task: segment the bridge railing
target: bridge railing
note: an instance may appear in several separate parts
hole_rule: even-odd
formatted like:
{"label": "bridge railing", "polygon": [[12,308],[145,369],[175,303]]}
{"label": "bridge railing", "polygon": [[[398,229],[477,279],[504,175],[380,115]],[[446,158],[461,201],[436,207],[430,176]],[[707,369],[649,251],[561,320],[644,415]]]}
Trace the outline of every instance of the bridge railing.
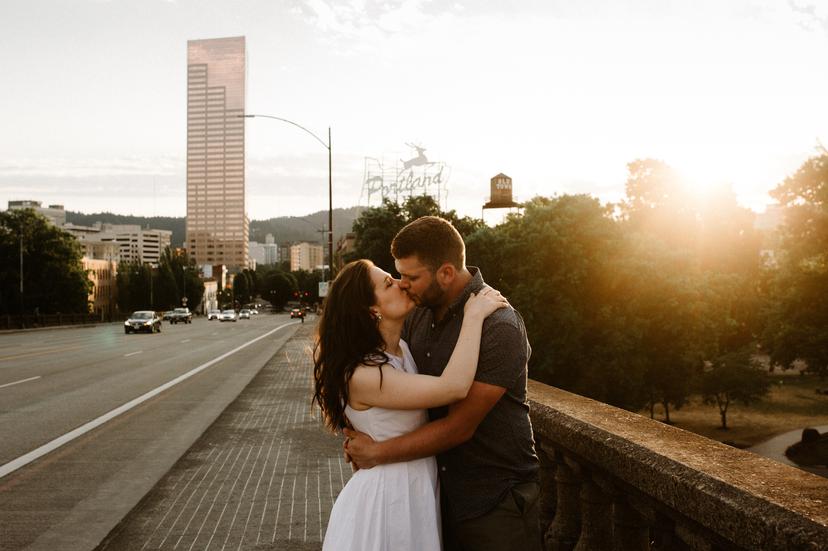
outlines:
{"label": "bridge railing", "polygon": [[555,551],[628,550],[762,550],[828,550],[828,479],[814,475],[638,415],[530,380],[529,387],[531,415],[541,466],[541,514],[545,529],[546,549]]}
{"label": "bridge railing", "polygon": [[0,315],[0,330],[21,329],[44,327],[53,327],[69,325],[84,325],[115,321],[120,321],[125,320],[128,314],[116,313],[111,315],[96,313],[77,313],[73,314],[54,314]]}

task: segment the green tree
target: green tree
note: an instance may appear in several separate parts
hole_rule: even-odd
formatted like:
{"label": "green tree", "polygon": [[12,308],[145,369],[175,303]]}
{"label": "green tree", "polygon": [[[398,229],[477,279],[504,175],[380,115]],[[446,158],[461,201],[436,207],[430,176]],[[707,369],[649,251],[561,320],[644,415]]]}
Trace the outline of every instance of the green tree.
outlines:
{"label": "green tree", "polygon": [[233,290],[229,287],[219,291],[217,294],[217,300],[220,310],[233,309],[235,300],[234,299]]}
{"label": "green tree", "polygon": [[[88,295],[92,286],[81,263],[82,254],[80,245],[74,237],[54,226],[32,209],[0,211],[0,258],[3,268],[0,272],[0,312],[7,314],[30,313],[36,309],[41,313],[86,313],[88,309]],[[23,295],[20,294],[20,268],[21,242],[23,261]]]}
{"label": "green tree", "polygon": [[622,324],[613,328],[617,335],[616,340],[628,344],[625,353],[630,366],[640,369],[642,388],[653,417],[655,404],[662,404],[666,422],[670,423],[670,408],[680,409],[696,389],[697,376],[700,372],[707,348],[705,289],[702,279],[691,268],[693,261],[686,251],[670,249],[667,245],[645,234],[634,233],[625,235],[621,255],[611,269],[614,274],[610,293],[615,297],[613,313]]}
{"label": "green tree", "polygon": [[153,285],[153,309],[158,310],[170,310],[181,305],[180,298],[181,294],[176,279],[173,267],[169,263],[165,262],[163,253],[157,269],[155,271]]}
{"label": "green tree", "polygon": [[789,369],[797,359],[805,360],[809,371],[828,377],[828,279],[828,154],[824,153],[807,160],[796,173],[784,180],[771,194],[785,209],[785,223],[781,229],[781,246],[778,257],[778,268],[771,284],[772,298],[767,309],[767,322],[762,340],[773,362]]}
{"label": "green tree", "polygon": [[618,297],[614,293],[616,272],[611,268],[618,261],[621,236],[618,223],[612,218],[611,208],[586,195],[566,196],[550,198],[536,198],[526,203],[524,214],[508,216],[506,222],[494,228],[480,229],[467,238],[467,258],[469,263],[480,267],[486,280],[503,292],[521,313],[525,321],[533,351],[530,363],[530,377],[616,405],[635,409],[644,403],[641,388],[641,366],[634,363],[635,338],[626,335],[623,323],[630,321],[619,319]]}
{"label": "green tree", "polygon": [[361,258],[367,258],[374,262],[377,266],[390,273],[394,273],[394,261],[390,251],[390,244],[396,234],[407,222],[402,207],[396,203],[384,198],[382,206],[366,209],[353,224],[353,231],[356,235],[354,251],[345,258],[346,262]]}
{"label": "green tree", "polygon": [[249,302],[250,298],[250,285],[248,277],[246,273],[243,271],[236,274],[233,279],[233,290],[234,302],[238,302],[239,306],[243,305]]}
{"label": "green tree", "polygon": [[145,310],[154,308],[150,303],[150,294],[154,295],[154,284],[151,288],[152,271],[149,265],[138,262],[120,262],[116,279],[116,284],[118,292],[118,306],[120,311],[127,313],[137,310]]}
{"label": "green tree", "polygon": [[323,274],[321,270],[307,271],[303,270],[299,270],[291,273],[295,276],[297,284],[297,290],[299,294],[298,298],[303,302],[311,304],[319,302],[318,287],[319,282],[323,280]]}
{"label": "green tree", "polygon": [[767,375],[754,364],[752,351],[749,347],[739,351],[721,357],[708,368],[702,377],[702,393],[705,403],[717,405],[723,430],[728,430],[727,419],[728,408],[733,403],[737,402],[748,405],[764,397],[768,392],[770,385],[770,381]]}
{"label": "green tree", "polygon": [[411,196],[401,205],[384,198],[382,206],[365,209],[354,223],[352,230],[356,235],[355,250],[345,258],[346,262],[361,258],[371,259],[377,266],[390,273],[395,273],[394,260],[390,252],[390,244],[397,232],[410,222],[422,216],[440,216],[450,221],[464,238],[486,226],[481,220],[468,217],[459,217],[455,211],[441,211],[435,199],[430,196]]}
{"label": "green tree", "polygon": [[298,285],[295,277],[291,273],[278,270],[272,270],[263,277],[262,284],[262,296],[272,304],[274,308],[279,309],[283,308],[287,302],[293,298],[293,293],[298,291]]}
{"label": "green tree", "polygon": [[[699,359],[714,361],[744,348],[755,341],[761,329],[760,258],[760,238],[753,226],[755,214],[737,204],[735,195],[729,186],[720,186],[703,193],[696,192],[668,164],[651,159],[630,162],[626,188],[627,196],[620,209],[625,239],[629,242],[643,239],[648,243],[632,257],[647,258],[649,264],[658,265],[657,276],[663,281],[650,283],[650,297],[666,290],[659,299],[674,302],[677,297],[682,297],[672,325],[683,330],[683,353],[678,360],[671,360],[669,368],[650,369],[647,376],[650,391],[660,395],[669,421],[669,403],[681,407],[692,389],[693,374],[698,373]],[[658,350],[658,342],[653,342],[654,350]],[[684,328],[678,318],[685,319]]]}

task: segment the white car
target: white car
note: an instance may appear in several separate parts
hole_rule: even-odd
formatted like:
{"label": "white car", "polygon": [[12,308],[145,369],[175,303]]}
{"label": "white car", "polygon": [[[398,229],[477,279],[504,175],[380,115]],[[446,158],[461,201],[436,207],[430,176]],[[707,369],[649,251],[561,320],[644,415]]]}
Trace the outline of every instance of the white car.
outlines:
{"label": "white car", "polygon": [[218,318],[220,322],[228,321],[237,322],[237,316],[235,311],[231,309],[232,310],[225,310],[220,313]]}
{"label": "white car", "polygon": [[248,319],[248,321],[251,317],[251,311],[247,309],[242,309],[239,313],[238,318],[241,319]]}
{"label": "white car", "polygon": [[207,320],[209,321],[214,319],[218,320],[221,313],[221,311],[219,310],[209,310],[207,314]]}

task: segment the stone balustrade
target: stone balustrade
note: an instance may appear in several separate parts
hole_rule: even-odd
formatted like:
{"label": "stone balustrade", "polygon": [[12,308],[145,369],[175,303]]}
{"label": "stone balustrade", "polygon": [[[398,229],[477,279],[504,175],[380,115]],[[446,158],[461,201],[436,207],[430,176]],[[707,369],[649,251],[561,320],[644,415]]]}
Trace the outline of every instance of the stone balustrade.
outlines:
{"label": "stone balustrade", "polygon": [[828,479],[826,479],[670,426],[657,421],[530,380],[529,393],[532,420],[541,466],[541,514],[544,525],[546,549],[553,551],[662,550],[718,550],[807,551],[828,550]]}

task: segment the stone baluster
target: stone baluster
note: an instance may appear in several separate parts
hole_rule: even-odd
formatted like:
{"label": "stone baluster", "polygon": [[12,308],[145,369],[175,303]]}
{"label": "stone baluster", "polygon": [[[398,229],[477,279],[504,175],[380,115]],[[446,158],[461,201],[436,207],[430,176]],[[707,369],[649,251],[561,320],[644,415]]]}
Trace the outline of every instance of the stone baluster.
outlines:
{"label": "stone baluster", "polygon": [[654,551],[688,551],[688,547],[676,534],[674,521],[662,515],[658,515],[652,527],[653,544],[651,548]]}
{"label": "stone baluster", "polygon": [[579,498],[581,482],[578,466],[573,463],[568,463],[560,451],[556,451],[555,456],[556,466],[555,478],[557,490],[555,517],[545,536],[545,547],[551,551],[572,551],[576,545],[580,532],[580,507]]}
{"label": "stone baluster", "polygon": [[591,476],[585,476],[582,485],[580,494],[581,504],[581,527],[580,536],[574,551],[604,551],[612,548],[612,530],[611,499]]}
{"label": "stone baluster", "polygon": [[613,495],[613,551],[647,551],[650,547],[649,529],[646,519],[633,507],[622,493],[618,492]]}

